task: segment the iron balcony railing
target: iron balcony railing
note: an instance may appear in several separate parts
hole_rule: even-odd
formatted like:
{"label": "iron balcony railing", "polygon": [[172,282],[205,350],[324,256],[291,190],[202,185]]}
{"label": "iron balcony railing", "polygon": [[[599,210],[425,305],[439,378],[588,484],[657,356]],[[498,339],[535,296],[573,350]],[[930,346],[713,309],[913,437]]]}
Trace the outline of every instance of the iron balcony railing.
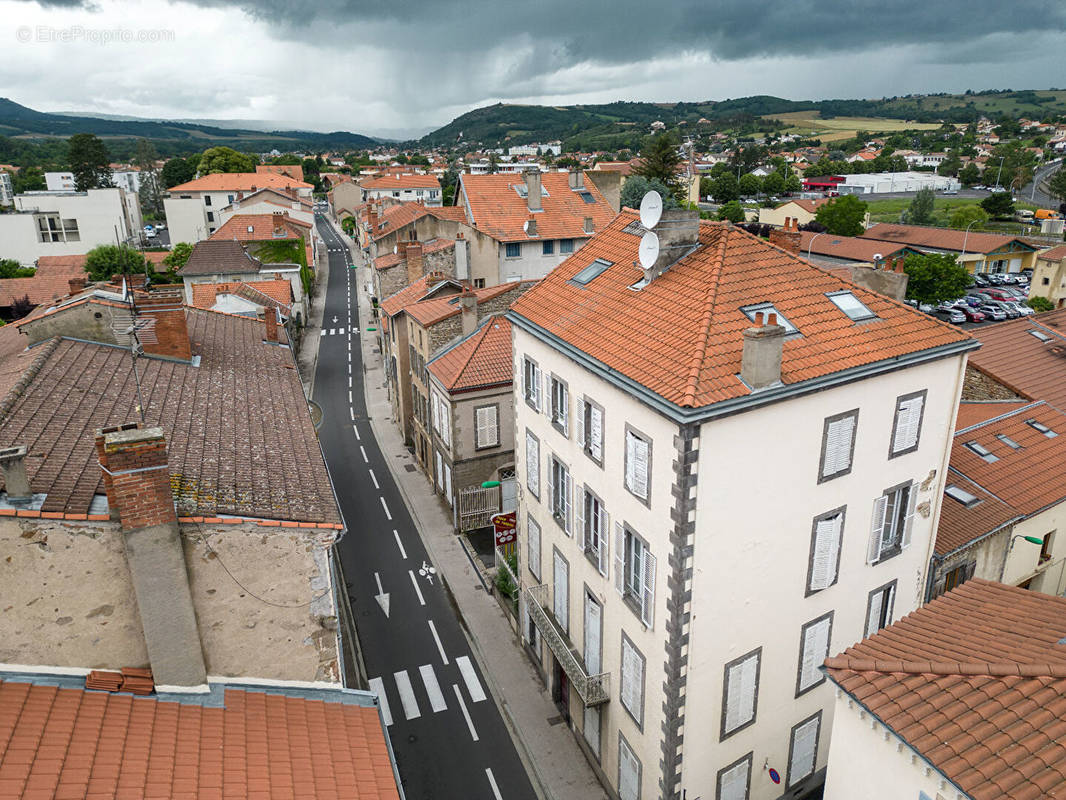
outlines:
{"label": "iron balcony railing", "polygon": [[596,706],[608,702],[610,698],[610,673],[604,673],[589,675],[583,661],[565,633],[560,629],[553,614],[547,609],[551,586],[546,583],[526,588],[525,592],[529,614],[541,635],[548,645],[586,706]]}

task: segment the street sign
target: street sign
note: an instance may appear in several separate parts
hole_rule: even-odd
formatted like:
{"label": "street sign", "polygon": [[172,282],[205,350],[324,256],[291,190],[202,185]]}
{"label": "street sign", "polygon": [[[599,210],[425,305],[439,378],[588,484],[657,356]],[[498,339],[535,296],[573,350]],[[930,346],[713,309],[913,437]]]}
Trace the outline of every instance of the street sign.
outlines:
{"label": "street sign", "polygon": [[495,546],[504,549],[505,553],[509,553],[514,547],[517,536],[516,526],[517,522],[517,516],[516,512],[509,512],[494,515],[491,519],[495,533]]}

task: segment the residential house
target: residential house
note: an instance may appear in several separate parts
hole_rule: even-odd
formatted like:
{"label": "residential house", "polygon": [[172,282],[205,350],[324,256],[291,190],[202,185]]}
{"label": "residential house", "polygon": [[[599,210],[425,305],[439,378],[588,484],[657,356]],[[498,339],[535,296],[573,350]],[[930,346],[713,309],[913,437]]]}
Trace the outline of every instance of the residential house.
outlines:
{"label": "residential house", "polygon": [[784,227],[785,219],[794,219],[798,225],[805,225],[815,220],[817,209],[829,201],[828,197],[815,199],[792,199],[773,208],[760,208],[757,222],[779,228]]}
{"label": "residential house", "polygon": [[28,192],[14,197],[14,213],[0,215],[0,258],[12,259],[27,267],[32,266],[41,256],[63,256],[84,254],[99,245],[116,243],[116,235],[122,242],[139,241],[141,221],[138,199],[119,188],[90,189],[85,192]]}
{"label": "residential house", "polygon": [[386,175],[362,181],[360,185],[362,192],[362,201],[381,200],[388,198],[400,202],[421,202],[428,206],[442,206],[442,194],[439,180],[435,175],[417,174],[402,174],[400,175]]}
{"label": "residential house", "polygon": [[[209,306],[210,293],[229,295],[249,293],[235,290],[242,284],[248,284],[290,308],[294,323],[298,324],[307,319],[307,302],[300,265],[293,263],[265,263],[251,255],[239,241],[232,239],[216,239],[196,243],[186,264],[177,272],[184,286],[184,303],[199,307],[214,307],[213,303]],[[278,282],[286,282],[290,287],[286,294]],[[261,299],[256,295],[244,299],[255,303]],[[242,313],[246,313],[251,309],[245,306]],[[255,287],[259,283],[267,283],[262,287]]]}
{"label": "residential house", "polygon": [[330,189],[327,195],[329,202],[334,214],[339,220],[349,216],[359,216],[359,212],[363,207],[361,184],[350,179],[336,184]]}
{"label": "residential house", "polygon": [[[692,211],[667,210],[659,224],[660,257],[644,271],[633,269],[644,230],[636,213],[627,211],[512,305],[514,337],[522,640],[561,713],[598,768],[601,780],[622,798],[767,798],[807,796],[821,785],[833,700],[818,667],[837,642],[858,640],[918,606],[937,522],[951,431],[968,351],[977,346],[965,333],[836,276],[727,223],[700,222]],[[784,787],[772,782],[766,764],[787,776]]]}
{"label": "residential house", "polygon": [[878,223],[869,228],[862,234],[861,238],[908,246],[924,253],[943,253],[957,256],[958,262],[972,273],[1017,273],[1026,269],[1035,270],[1037,248],[1021,239],[1008,235],[900,224]]}
{"label": "residential house", "polygon": [[1030,297],[1040,296],[1050,300],[1056,308],[1063,308],[1066,304],[1066,244],[1038,252],[1030,287]]}
{"label": "residential house", "polygon": [[842,800],[859,797],[869,800],[1019,800],[1054,797],[1061,793],[1066,766],[1066,728],[1061,724],[1066,705],[1066,599],[974,579],[825,662],[825,671],[836,691],[825,800]]}
{"label": "residential house", "polygon": [[363,209],[359,235],[359,242],[366,255],[372,262],[380,256],[395,253],[400,242],[407,241],[426,241],[439,238],[457,239],[465,221],[465,211],[456,207],[431,207],[418,203],[406,203],[384,207],[379,203],[365,205]]}
{"label": "residential house", "polygon": [[[465,316],[463,337],[444,347],[427,364],[432,443],[437,490],[443,494],[446,482],[451,485],[451,495],[458,499],[464,490],[478,490],[485,481],[500,481],[500,511],[514,511],[517,503],[514,457],[513,375],[511,349],[511,325],[503,315],[490,315],[483,318],[471,332],[466,330],[474,321]],[[485,524],[484,513],[464,516],[461,502],[457,507],[456,522],[461,531]]]}
{"label": "residential house", "polygon": [[266,244],[287,241],[294,243],[291,249],[296,261],[302,254],[303,262],[312,267],[317,261],[319,238],[312,223],[290,216],[288,210],[274,210],[264,214],[238,213],[231,216],[210,236],[208,240],[235,240],[243,243],[254,255],[276,250],[276,246]]}
{"label": "residential house", "polygon": [[287,175],[271,173],[225,173],[209,174],[171,188],[164,200],[164,209],[172,241],[193,243],[209,238],[221,225],[220,211],[233,204],[240,195],[252,194],[263,188],[273,189],[286,193],[293,192],[297,198],[311,198],[313,188],[311,184],[295,180]]}
{"label": "residential house", "polygon": [[295,195],[294,190],[260,189],[248,194],[239,191],[233,202],[218,211],[217,220],[224,225],[234,214],[270,214],[283,209],[292,218],[311,225],[315,224],[313,203],[309,200]]}
{"label": "residential house", "polygon": [[256,166],[255,170],[257,174],[268,174],[285,176],[297,182],[306,182],[302,165],[265,165],[261,164]]}
{"label": "residential house", "polygon": [[453,278],[457,272],[457,258],[466,255],[465,243],[459,233],[459,239],[436,238],[425,241],[398,242],[395,253],[384,254],[373,260],[372,278],[373,296],[377,298],[389,297],[428,273],[440,273]]}

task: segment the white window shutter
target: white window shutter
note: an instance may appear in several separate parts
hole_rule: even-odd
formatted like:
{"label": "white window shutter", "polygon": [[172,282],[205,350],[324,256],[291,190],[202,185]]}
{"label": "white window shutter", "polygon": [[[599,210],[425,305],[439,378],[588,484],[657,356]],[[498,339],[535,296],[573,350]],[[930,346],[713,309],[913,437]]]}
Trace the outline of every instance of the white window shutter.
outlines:
{"label": "white window shutter", "polygon": [[527,516],[527,526],[526,526],[528,546],[528,565],[531,572],[539,581],[541,573],[540,564],[540,549],[541,545],[540,538],[540,529],[538,524]]}
{"label": "white window shutter", "polygon": [[595,406],[590,406],[590,430],[588,434],[590,441],[590,446],[589,450],[592,457],[598,461],[602,459],[603,427],[603,421],[602,410]]}
{"label": "white window shutter", "polygon": [[535,495],[539,495],[540,491],[539,486],[539,441],[531,434],[527,432],[526,445],[526,456],[527,486]]}
{"label": "white window shutter", "polygon": [[822,477],[828,477],[847,469],[850,465],[851,451],[855,425],[855,416],[849,416],[830,422],[827,431],[823,464]]}
{"label": "white window shutter", "polygon": [[614,526],[615,534],[615,586],[616,590],[619,595],[624,595],[625,561],[625,536],[624,527],[621,522],[616,521]]}
{"label": "white window shutter", "polygon": [[619,800],[639,800],[639,778],[640,768],[638,760],[623,740],[619,736]]}
{"label": "white window shutter", "polygon": [[886,511],[888,500],[886,496],[883,495],[874,501],[872,519],[871,533],[868,548],[867,562],[871,564],[877,562],[880,557],[881,541],[883,529],[886,521]]}
{"label": "white window shutter", "polygon": [[488,408],[488,419],[489,417],[488,429],[489,437],[486,444],[493,445],[498,445],[500,441],[499,436],[499,409],[495,406]]}
{"label": "white window shutter", "polygon": [[638,438],[636,441],[636,453],[637,457],[635,471],[636,487],[636,492],[639,497],[646,499],[648,496],[648,487],[649,477],[648,473],[649,459],[649,443]]}
{"label": "white window shutter", "polygon": [[563,492],[564,529],[568,536],[573,534],[573,511],[572,507],[573,495],[573,484],[571,476],[568,470],[564,469],[563,474]]}
{"label": "white window shutter", "polygon": [[598,569],[602,576],[607,577],[609,569],[609,541],[610,531],[609,516],[601,504],[599,510],[598,531],[599,535],[598,542]]}
{"label": "white window shutter", "polygon": [[883,591],[879,591],[871,596],[867,622],[866,627],[865,636],[871,636],[879,630],[880,621],[882,612],[884,595]]}
{"label": "white window shutter", "polygon": [[745,761],[722,773],[719,782],[719,800],[747,800],[749,762]]}
{"label": "white window shutter", "polygon": [[542,382],[542,372],[539,367],[534,367],[534,373],[533,377],[535,397],[534,405],[537,411],[542,411],[544,407],[544,402]]}
{"label": "white window shutter", "polygon": [[569,572],[567,564],[558,553],[553,553],[553,614],[564,633],[568,633],[569,601]]}
{"label": "white window shutter", "polygon": [[649,628],[653,628],[654,616],[654,606],[656,559],[645,547],[643,551],[642,566],[642,586],[641,609],[642,620]]}
{"label": "white window shutter", "polygon": [[576,436],[578,445],[584,450],[585,444],[585,438],[586,434],[585,427],[585,410],[587,406],[585,401],[579,397],[576,406]]}
{"label": "white window shutter", "polygon": [[638,721],[642,721],[643,662],[639,654],[626,638],[622,639],[622,675],[621,698],[622,703]]}
{"label": "white window shutter", "polygon": [[911,448],[917,443],[918,435],[918,428],[925,397],[919,396],[901,402],[897,410],[897,422],[895,434],[893,440],[893,453]]}
{"label": "white window shutter", "polygon": [[569,402],[568,389],[564,384],[560,384],[560,412],[562,420],[562,428],[564,436],[569,436]]}
{"label": "white window shutter", "polygon": [[585,489],[578,489],[577,515],[578,521],[577,528],[579,535],[580,546],[583,553],[587,548],[589,539],[586,528],[592,522],[586,520],[586,510],[587,494]]}
{"label": "white window shutter", "polygon": [[815,591],[827,588],[833,584],[835,580],[840,541],[840,535],[843,515],[837,514],[831,517],[819,520],[816,525],[813,560],[809,590]]}
{"label": "white window shutter", "polygon": [[551,388],[551,378],[550,374],[543,374],[543,402],[540,408],[550,421],[552,417],[552,406],[553,404]]}
{"label": "white window shutter", "polygon": [[819,668],[828,656],[830,625],[830,619],[826,618],[806,628],[803,633],[800,690],[805,689],[817,683],[821,677]]}
{"label": "white window shutter", "polygon": [[901,548],[905,548],[909,546],[911,542],[911,533],[916,503],[917,493],[915,484],[912,482],[908,489],[908,503],[901,540]]}
{"label": "white window shutter", "polygon": [[733,666],[730,670],[727,686],[726,713],[726,729],[727,733],[750,721],[754,717],[755,707],[756,676],[758,664],[758,655],[753,655],[744,661]]}
{"label": "white window shutter", "polygon": [[791,786],[813,772],[815,765],[815,754],[819,729],[819,719],[815,718],[795,728],[793,733],[792,754],[789,770],[789,782]]}

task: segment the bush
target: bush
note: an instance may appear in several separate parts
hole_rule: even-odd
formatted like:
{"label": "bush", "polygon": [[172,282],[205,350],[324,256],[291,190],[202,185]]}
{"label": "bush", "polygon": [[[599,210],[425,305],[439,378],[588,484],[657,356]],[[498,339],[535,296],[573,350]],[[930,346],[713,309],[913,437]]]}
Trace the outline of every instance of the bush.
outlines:
{"label": "bush", "polygon": [[1034,296],[1025,301],[1028,306],[1038,313],[1048,312],[1054,310],[1054,304],[1047,298],[1040,296]]}
{"label": "bush", "polygon": [[722,205],[718,211],[718,220],[727,220],[736,223],[744,222],[746,218],[744,210],[739,201],[733,200]]}

